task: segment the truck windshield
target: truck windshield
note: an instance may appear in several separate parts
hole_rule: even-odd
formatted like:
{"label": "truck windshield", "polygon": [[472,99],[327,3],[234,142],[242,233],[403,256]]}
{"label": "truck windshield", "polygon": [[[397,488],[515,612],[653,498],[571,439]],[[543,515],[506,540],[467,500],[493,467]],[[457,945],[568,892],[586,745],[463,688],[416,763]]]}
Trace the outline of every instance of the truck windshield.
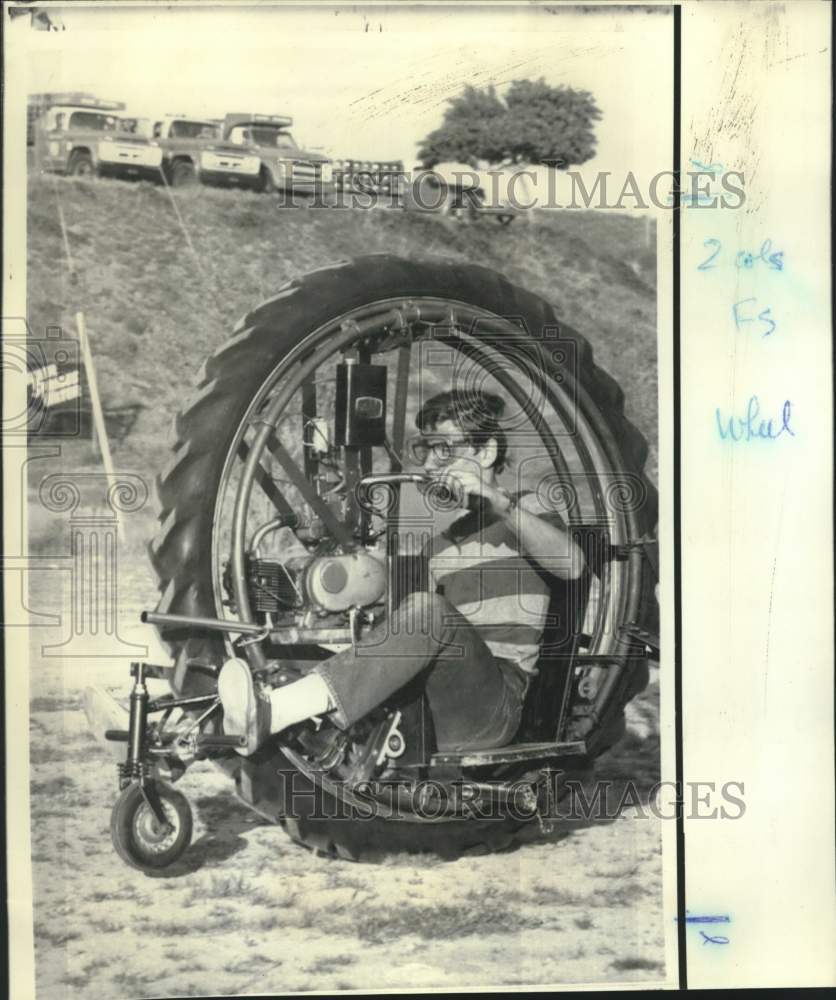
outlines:
{"label": "truck windshield", "polygon": [[296,145],[291,134],[288,132],[269,127],[250,127],[245,130],[245,135],[247,140],[257,145],[264,146],[273,147],[281,149],[295,149]]}
{"label": "truck windshield", "polygon": [[95,131],[115,131],[117,126],[117,120],[115,116],[93,112],[81,111],[76,111],[71,114],[69,122],[69,128],[87,129]]}
{"label": "truck windshield", "polygon": [[195,121],[177,120],[172,123],[169,134],[173,138],[183,138],[187,139],[206,138],[214,138],[216,134],[216,130],[210,123],[199,121]]}

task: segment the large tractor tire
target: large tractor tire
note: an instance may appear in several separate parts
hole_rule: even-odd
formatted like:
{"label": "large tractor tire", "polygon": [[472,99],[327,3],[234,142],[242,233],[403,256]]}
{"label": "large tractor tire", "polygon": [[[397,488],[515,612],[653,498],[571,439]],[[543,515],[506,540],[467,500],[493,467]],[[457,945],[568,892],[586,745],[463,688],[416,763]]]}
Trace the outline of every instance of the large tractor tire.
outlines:
{"label": "large tractor tire", "polygon": [[[260,393],[283,364],[302,364],[330,323],[355,311],[381,304],[442,300],[498,317],[512,318],[518,331],[560,330],[561,343],[575,343],[572,371],[559,361],[550,376],[558,383],[573,385],[579,407],[605,442],[612,469],[640,485],[643,500],[630,514],[629,535],[638,538],[652,532],[656,522],[656,493],[642,472],[648,449],[643,437],[624,415],[624,394],[615,381],[595,364],[588,341],[559,323],[550,304],[485,267],[448,260],[404,259],[380,253],[323,268],[294,281],[241,319],[232,338],[207,360],[200,375],[196,399],[176,417],[174,458],[157,483],[161,507],[160,530],[149,549],[162,591],[158,611],[198,617],[222,617],[216,581],[219,573],[212,547],[220,503],[218,496],[230,456],[238,453],[239,430],[250,418]],[[509,843],[522,822],[511,818],[427,823],[377,818],[356,823],[313,815],[286,817],[280,789],[260,803],[258,794],[244,795],[259,812],[282,823],[292,839],[320,851],[354,859],[371,850],[433,850],[442,853],[499,849]],[[161,634],[178,660],[173,685],[177,694],[201,694],[215,689],[218,668],[228,654],[216,633],[195,634],[164,628]],[[606,697],[590,716],[596,727],[587,734],[591,757],[600,753],[617,737],[625,703],[647,684],[647,671],[629,665],[608,677]],[[253,759],[236,758],[220,763],[243,787],[264,786],[264,781],[288,779],[295,767],[277,746],[267,745]],[[641,619],[653,597],[653,580],[639,568],[619,613],[625,619]]]}

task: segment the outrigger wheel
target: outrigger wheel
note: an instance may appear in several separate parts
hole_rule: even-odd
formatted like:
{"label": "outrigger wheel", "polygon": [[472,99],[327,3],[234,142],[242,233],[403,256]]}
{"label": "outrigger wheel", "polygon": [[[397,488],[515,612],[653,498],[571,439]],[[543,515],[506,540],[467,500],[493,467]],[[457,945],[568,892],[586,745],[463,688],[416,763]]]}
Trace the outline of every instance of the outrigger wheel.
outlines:
{"label": "outrigger wheel", "polygon": [[[113,808],[111,815],[111,835],[116,852],[127,864],[142,871],[151,872],[167,867],[179,858],[189,845],[192,834],[192,814],[187,798],[168,783],[154,780],[142,786],[137,781],[127,785],[122,791]],[[157,809],[165,817],[162,823],[155,813]]]}
{"label": "outrigger wheel", "polygon": [[[578,747],[589,762],[621,738],[625,704],[648,683],[644,637],[655,630],[654,576],[648,544],[656,525],[656,495],[643,470],[648,444],[624,416],[624,392],[595,362],[587,340],[558,321],[551,305],[487,268],[445,259],[403,259],[382,253],[335,264],[293,281],[238,322],[231,340],[219,348],[203,367],[195,400],[176,417],[174,457],[158,483],[161,528],[150,550],[162,593],[158,613],[239,622],[251,630],[233,646],[228,633],[168,623],[160,631],[177,659],[171,687],[178,698],[214,693],[219,667],[231,655],[246,655],[256,676],[303,652],[305,626],[324,619],[300,619],[294,647],[275,637],[273,577],[252,577],[264,531],[273,523],[293,525],[313,553],[327,555],[369,541],[380,522],[359,506],[353,489],[364,475],[403,469],[405,436],[420,401],[447,388],[483,388],[503,395],[516,470],[594,549],[580,628],[575,635],[565,694],[548,702],[551,716],[537,722],[547,739]],[[247,760],[230,751],[218,760],[254,809],[281,822],[292,838],[316,850],[355,859],[368,850],[494,850],[510,843],[521,821],[456,816],[429,823],[410,813],[351,822],[335,800],[340,794],[298,747],[272,740]],[[384,440],[349,441],[351,430],[332,431],[340,405],[338,369],[353,366],[371,379],[382,376],[388,388]],[[133,833],[154,835],[135,793],[125,793],[117,848],[134,857]],[[288,815],[283,790],[293,778],[320,797],[302,814]],[[478,780],[510,780],[531,772],[531,765],[505,764],[475,773]],[[397,493],[386,517],[397,526],[404,502]],[[219,733],[219,712],[202,729]],[[161,790],[162,801],[180,816],[175,800]],[[327,644],[317,646],[320,658],[331,654]]]}

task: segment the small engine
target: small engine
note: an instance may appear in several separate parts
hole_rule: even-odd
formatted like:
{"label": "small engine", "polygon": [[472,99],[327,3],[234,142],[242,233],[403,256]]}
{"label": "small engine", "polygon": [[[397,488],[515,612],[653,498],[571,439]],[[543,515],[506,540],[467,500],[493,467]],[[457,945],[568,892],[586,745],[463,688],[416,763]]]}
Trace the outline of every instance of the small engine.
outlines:
{"label": "small engine", "polygon": [[370,606],[382,599],[386,586],[386,570],[382,562],[365,551],[360,550],[353,553],[315,556],[308,558],[296,556],[284,562],[262,559],[251,560],[249,568],[249,581],[254,610],[272,614],[291,611],[312,610],[321,614],[339,612]]}

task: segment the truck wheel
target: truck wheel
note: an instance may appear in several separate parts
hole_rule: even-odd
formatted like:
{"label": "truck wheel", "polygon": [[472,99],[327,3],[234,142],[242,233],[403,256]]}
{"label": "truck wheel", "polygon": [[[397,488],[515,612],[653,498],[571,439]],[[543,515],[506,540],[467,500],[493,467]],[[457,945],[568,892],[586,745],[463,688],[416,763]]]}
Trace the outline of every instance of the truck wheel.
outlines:
{"label": "truck wheel", "polygon": [[259,177],[258,189],[260,193],[271,195],[276,193],[276,186],[269,168],[262,166]]}
{"label": "truck wheel", "polygon": [[89,153],[83,152],[76,152],[71,155],[67,171],[68,176],[86,178],[92,178],[96,175],[93,160]]}
{"label": "truck wheel", "polygon": [[196,182],[197,178],[196,172],[193,164],[189,161],[184,160],[175,162],[172,168],[170,182],[171,186],[176,188],[193,186]]}

